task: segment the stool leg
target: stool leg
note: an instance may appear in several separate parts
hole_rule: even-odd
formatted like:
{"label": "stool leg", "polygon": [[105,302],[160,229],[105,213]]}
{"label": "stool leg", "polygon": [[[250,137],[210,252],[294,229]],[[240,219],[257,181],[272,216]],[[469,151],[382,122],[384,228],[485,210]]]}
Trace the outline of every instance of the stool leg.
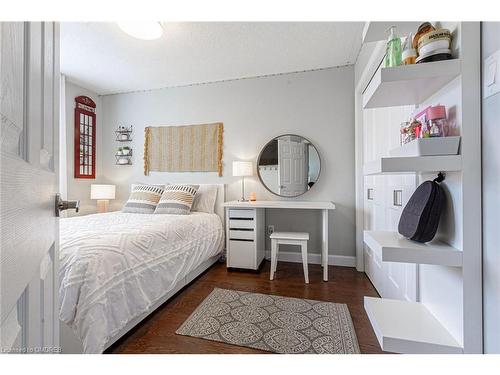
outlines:
{"label": "stool leg", "polygon": [[273,273],[276,273],[277,269],[277,265],[279,253],[279,249],[280,245],[278,241],[276,239],[275,242],[275,253]]}
{"label": "stool leg", "polygon": [[277,256],[277,249],[276,240],[272,239],[271,242],[271,257],[270,276],[270,280],[274,280],[275,264]]}
{"label": "stool leg", "polygon": [[308,272],[308,258],[307,247],[307,243],[305,243],[301,244],[301,246],[302,258],[304,274],[305,282],[307,284],[309,283]]}

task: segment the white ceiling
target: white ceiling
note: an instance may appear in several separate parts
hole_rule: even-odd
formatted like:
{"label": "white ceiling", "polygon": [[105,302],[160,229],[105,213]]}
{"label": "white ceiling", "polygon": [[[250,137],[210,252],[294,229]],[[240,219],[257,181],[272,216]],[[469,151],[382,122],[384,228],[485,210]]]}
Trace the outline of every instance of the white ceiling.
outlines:
{"label": "white ceiling", "polygon": [[72,81],[101,94],[105,94],[150,89],[256,76],[354,64],[361,47],[362,22],[294,23],[273,22],[253,23],[163,23],[165,34],[159,39],[152,41],[138,40],[122,32],[115,23],[76,22],[72,23],[61,23],[61,71]]}

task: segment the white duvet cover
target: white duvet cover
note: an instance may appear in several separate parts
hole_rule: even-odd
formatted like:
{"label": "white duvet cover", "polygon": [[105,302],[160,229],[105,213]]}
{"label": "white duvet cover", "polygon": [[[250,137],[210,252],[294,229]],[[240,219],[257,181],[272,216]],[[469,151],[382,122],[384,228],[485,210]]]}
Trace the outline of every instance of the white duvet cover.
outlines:
{"label": "white duvet cover", "polygon": [[106,343],[132,320],[146,311],[158,300],[173,288],[177,282],[206,260],[222,251],[224,240],[224,230],[220,219],[216,214],[196,213],[189,215],[161,215],[115,212],[62,219],[60,221],[60,319],[71,327],[75,333],[82,341],[85,353],[101,353],[105,348]]}

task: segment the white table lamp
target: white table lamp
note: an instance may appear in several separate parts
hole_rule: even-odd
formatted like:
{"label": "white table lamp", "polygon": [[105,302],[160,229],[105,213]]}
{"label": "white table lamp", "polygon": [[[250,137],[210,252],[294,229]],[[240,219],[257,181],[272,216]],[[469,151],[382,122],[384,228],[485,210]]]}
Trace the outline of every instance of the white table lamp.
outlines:
{"label": "white table lamp", "polygon": [[253,163],[250,161],[233,161],[233,176],[238,177],[242,177],[242,193],[240,201],[244,202],[249,200],[245,200],[244,183],[244,177],[253,175]]}
{"label": "white table lamp", "polygon": [[115,185],[95,184],[91,184],[91,200],[97,200],[97,213],[103,213],[108,211],[109,199],[115,199]]}

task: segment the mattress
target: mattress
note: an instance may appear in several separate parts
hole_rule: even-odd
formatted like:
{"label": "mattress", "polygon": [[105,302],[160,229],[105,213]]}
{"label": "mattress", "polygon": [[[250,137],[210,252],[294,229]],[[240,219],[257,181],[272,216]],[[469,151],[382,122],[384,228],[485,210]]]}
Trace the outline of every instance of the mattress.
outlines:
{"label": "mattress", "polygon": [[102,353],[109,339],[119,332],[132,320],[150,309],[152,305],[172,289],[181,280],[204,261],[221,252],[224,246],[224,232],[221,220],[216,214],[194,213],[187,215],[161,215],[115,212],[60,219],[60,259],[59,278],[60,320],[67,324],[82,341],[85,353]]}

